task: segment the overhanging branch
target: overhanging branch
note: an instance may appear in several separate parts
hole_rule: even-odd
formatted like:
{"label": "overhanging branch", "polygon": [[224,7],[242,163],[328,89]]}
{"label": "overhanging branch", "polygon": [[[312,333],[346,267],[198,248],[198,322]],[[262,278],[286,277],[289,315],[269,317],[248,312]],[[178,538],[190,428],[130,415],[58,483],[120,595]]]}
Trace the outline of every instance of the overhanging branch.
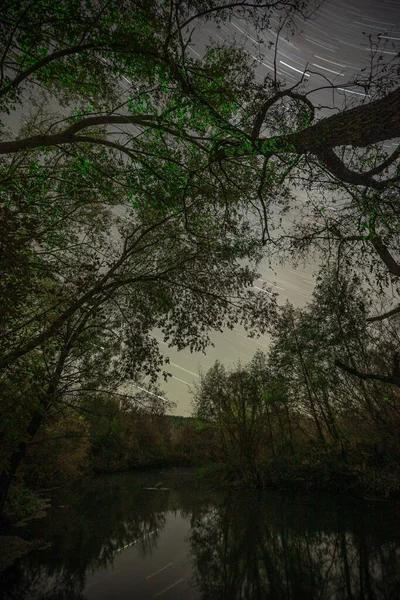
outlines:
{"label": "overhanging branch", "polygon": [[365,380],[379,381],[384,383],[388,383],[400,387],[400,376],[392,375],[384,376],[371,373],[365,373],[361,372],[354,368],[348,366],[338,359],[335,360],[335,365],[344,371],[360,379]]}
{"label": "overhanging branch", "polygon": [[366,321],[369,322],[375,322],[384,320],[393,316],[400,313],[400,305],[395,308],[383,314],[372,317],[367,318]]}

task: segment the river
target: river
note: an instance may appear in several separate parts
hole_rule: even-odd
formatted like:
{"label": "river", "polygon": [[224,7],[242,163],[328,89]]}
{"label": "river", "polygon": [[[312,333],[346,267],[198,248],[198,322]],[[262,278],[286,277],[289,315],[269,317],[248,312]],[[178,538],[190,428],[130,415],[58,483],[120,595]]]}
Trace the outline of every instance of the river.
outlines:
{"label": "river", "polygon": [[369,502],[323,494],[313,495],[281,491],[252,492],[231,489],[216,491],[205,485],[189,471],[159,472],[105,476],[83,482],[79,488],[67,493],[59,491],[54,499],[56,506],[50,510],[45,518],[34,520],[19,533],[23,536],[43,538],[49,546],[22,558],[0,576],[1,598],[9,600],[145,600],[156,597],[168,600],[355,599],[400,599],[400,526],[397,507],[383,502]]}

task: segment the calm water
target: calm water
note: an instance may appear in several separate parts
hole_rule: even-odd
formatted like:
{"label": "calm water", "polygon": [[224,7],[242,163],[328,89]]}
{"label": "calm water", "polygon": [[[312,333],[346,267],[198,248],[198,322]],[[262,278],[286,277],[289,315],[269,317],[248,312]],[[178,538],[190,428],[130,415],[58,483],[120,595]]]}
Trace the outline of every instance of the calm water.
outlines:
{"label": "calm water", "polygon": [[[158,473],[102,477],[76,493],[58,499],[59,505],[44,519],[31,522],[28,534],[45,538],[51,546],[25,557],[1,576],[1,598],[17,600],[76,600],[80,599],[143,600],[154,598],[181,600],[336,599],[380,599],[395,600],[400,598],[400,537],[399,508],[376,502],[372,503],[285,493],[269,492],[257,495],[243,492],[218,493],[205,489],[187,474]],[[170,490],[144,490],[142,486],[153,486],[158,483]]]}

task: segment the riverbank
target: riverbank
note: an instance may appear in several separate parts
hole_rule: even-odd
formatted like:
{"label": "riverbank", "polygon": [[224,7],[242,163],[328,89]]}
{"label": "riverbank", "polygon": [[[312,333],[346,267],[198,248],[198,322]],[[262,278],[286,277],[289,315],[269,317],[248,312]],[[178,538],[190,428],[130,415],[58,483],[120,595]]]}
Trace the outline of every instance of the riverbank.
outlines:
{"label": "riverbank", "polygon": [[[92,483],[95,488],[98,482],[107,478],[111,481],[119,476],[128,475],[135,475],[137,480],[136,490],[152,490],[159,493],[165,491],[181,491],[188,487],[195,491],[197,487],[204,488],[208,485],[201,473],[201,469],[180,467],[158,467],[152,469],[103,474],[99,474],[87,479],[75,480],[69,488],[63,489],[59,487],[43,490],[46,495],[23,490],[12,494],[11,514],[4,514],[3,528],[0,534],[0,572],[4,571],[11,566],[19,559],[33,551],[47,548],[48,544],[44,538],[32,539],[32,522],[46,518],[49,511],[61,508],[69,509],[69,505],[60,503],[70,501],[62,499],[67,498],[73,489],[77,495],[86,493],[82,490]],[[30,499],[26,504],[21,503],[21,498]]]}
{"label": "riverbank", "polygon": [[345,495],[359,499],[400,503],[400,472],[384,466],[380,469],[372,469],[365,465],[348,465],[341,463],[296,463],[282,460],[271,462],[258,469],[252,470],[244,470],[220,464],[210,466],[199,469],[201,476],[213,486],[230,486],[238,489],[250,487],[280,490],[323,492]]}
{"label": "riverbank", "polygon": [[0,536],[0,573],[14,564],[16,560],[28,554],[33,551],[47,547],[45,540],[26,540],[18,536],[10,535],[5,536]]}

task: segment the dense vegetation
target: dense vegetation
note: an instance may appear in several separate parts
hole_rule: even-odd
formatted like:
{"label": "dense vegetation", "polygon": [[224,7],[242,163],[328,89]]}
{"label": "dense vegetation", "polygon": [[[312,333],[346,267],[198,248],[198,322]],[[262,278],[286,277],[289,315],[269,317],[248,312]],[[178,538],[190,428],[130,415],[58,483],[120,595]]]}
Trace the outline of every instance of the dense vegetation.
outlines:
{"label": "dense vegetation", "polygon": [[[372,54],[370,71],[342,85],[365,90],[363,98],[322,119],[310,99],[305,76],[289,88],[273,74],[260,80],[246,50],[238,43],[209,45],[201,62],[189,54],[191,37],[197,24],[211,21],[217,29],[229,18],[244,18],[259,32],[268,25],[272,8],[280,20],[280,33],[296,13],[307,17],[316,5],[295,0],[239,2],[227,6],[220,0],[35,1],[3,2],[0,18],[0,107],[3,113],[0,143],[0,388],[0,511],[12,490],[40,487],[54,481],[67,481],[85,472],[122,470],[146,465],[216,461],[229,466],[231,473],[244,468],[244,481],[262,484],[273,470],[284,472],[283,458],[303,472],[306,464],[328,464],[334,454],[361,474],[367,469],[363,444],[378,443],[378,458],[389,470],[377,486],[385,496],[397,486],[399,364],[396,299],[399,294],[399,146],[390,155],[381,142],[400,137],[399,59],[384,63],[378,51]],[[171,346],[199,351],[208,347],[210,330],[231,327],[240,321],[252,335],[269,330],[274,340],[268,358],[257,355],[249,366],[226,373],[219,364],[204,377],[194,406],[201,419],[171,429],[164,416],[174,405],[162,397],[156,381],[161,373],[168,378],[167,365],[152,334],[156,327]],[[324,266],[311,306],[300,312],[289,305],[278,311],[275,297],[250,291],[262,256],[274,261],[306,259],[312,252]],[[289,229],[280,217],[292,211],[300,217]],[[295,190],[305,190],[309,201],[298,207]],[[340,208],[334,213],[325,209],[332,201]]]}
{"label": "dense vegetation", "polygon": [[[318,287],[313,303],[304,310],[296,310],[289,304],[285,305],[273,330],[271,347],[267,355],[258,350],[250,364],[227,370],[218,361],[201,379],[194,396],[195,415],[207,420],[208,458],[220,464],[216,474],[230,484],[263,487],[321,489],[367,497],[381,498],[399,497],[400,415],[399,405],[400,395],[398,388],[390,388],[378,381],[357,378],[337,367],[332,350],[332,332],[317,310],[321,308]],[[371,344],[363,347],[363,361],[379,365],[379,351],[371,335]]]}

